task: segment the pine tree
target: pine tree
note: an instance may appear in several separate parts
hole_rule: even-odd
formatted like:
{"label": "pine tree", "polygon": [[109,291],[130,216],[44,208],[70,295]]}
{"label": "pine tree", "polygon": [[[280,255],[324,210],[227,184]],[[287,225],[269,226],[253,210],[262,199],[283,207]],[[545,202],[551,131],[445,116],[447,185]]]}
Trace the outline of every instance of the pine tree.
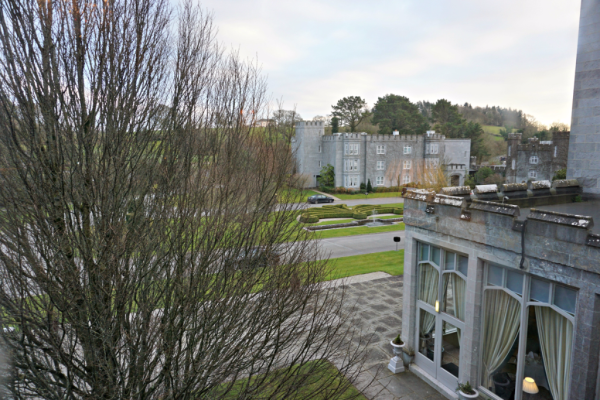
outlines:
{"label": "pine tree", "polygon": [[368,179],[367,188],[367,192],[369,192],[369,193],[373,191],[373,189],[370,179]]}

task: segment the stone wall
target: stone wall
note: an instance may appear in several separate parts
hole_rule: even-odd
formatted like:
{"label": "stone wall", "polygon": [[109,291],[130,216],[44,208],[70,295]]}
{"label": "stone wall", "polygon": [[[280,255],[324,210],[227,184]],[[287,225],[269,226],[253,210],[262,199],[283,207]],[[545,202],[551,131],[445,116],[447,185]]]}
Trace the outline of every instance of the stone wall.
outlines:
{"label": "stone wall", "polygon": [[571,142],[569,148],[569,157],[567,173],[567,178],[579,178],[584,185],[584,192],[595,197],[600,196],[600,60],[600,0],[582,0],[581,4],[579,34],[574,89],[571,128]]}
{"label": "stone wall", "polygon": [[[527,144],[521,144],[521,133],[509,135],[507,153],[506,177],[507,183],[519,183],[526,182],[530,180],[552,180],[557,171],[567,167],[567,162],[570,132],[555,132],[553,135],[553,140],[549,142],[541,142],[536,138],[530,138]],[[532,157],[537,157],[537,163],[531,163]],[[530,175],[531,171],[535,172],[535,176]]]}
{"label": "stone wall", "polygon": [[574,217],[567,214],[537,211],[530,214],[525,225],[517,221],[519,210],[518,206],[474,200],[470,205],[461,197],[443,196],[422,192],[407,192],[405,199],[404,216],[406,228],[405,266],[404,279],[405,294],[404,298],[402,336],[408,344],[416,343],[416,281],[417,241],[425,242],[467,255],[469,259],[464,339],[462,343],[459,381],[478,382],[480,370],[479,360],[480,356],[483,278],[484,263],[488,262],[518,270],[523,254],[522,240],[524,235],[524,271],[535,276],[568,285],[579,290],[578,295],[574,329],[573,363],[570,387],[579,389],[571,391],[570,400],[596,398],[596,380],[598,372],[598,356],[600,349],[600,331],[597,327],[600,320],[600,237],[591,233],[593,222],[590,218]]}

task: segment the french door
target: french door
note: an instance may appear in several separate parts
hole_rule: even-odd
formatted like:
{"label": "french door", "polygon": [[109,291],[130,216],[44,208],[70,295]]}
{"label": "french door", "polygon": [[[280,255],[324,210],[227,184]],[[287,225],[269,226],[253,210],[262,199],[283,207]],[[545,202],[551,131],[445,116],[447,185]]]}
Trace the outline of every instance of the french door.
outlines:
{"label": "french door", "polygon": [[431,376],[453,391],[457,386],[459,374],[461,341],[464,324],[466,285],[466,278],[468,266],[468,261],[467,257],[432,246],[419,243],[419,260],[417,268],[417,315],[415,353],[415,363]]}

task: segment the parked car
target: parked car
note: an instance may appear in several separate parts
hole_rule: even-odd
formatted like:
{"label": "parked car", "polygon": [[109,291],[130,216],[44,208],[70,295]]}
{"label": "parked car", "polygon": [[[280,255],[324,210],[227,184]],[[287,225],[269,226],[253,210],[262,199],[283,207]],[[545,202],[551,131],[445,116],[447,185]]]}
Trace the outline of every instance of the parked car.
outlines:
{"label": "parked car", "polygon": [[334,199],[325,195],[319,194],[308,197],[307,201],[312,204],[321,203],[331,203],[335,200]]}

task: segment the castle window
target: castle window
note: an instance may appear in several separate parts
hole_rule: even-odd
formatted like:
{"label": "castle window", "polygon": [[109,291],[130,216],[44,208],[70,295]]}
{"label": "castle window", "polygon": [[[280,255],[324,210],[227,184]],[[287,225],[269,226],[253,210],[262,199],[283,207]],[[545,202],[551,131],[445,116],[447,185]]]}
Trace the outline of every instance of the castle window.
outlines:
{"label": "castle window", "polygon": [[509,145],[508,148],[508,155],[510,158],[511,154],[511,145]]}
{"label": "castle window", "polygon": [[358,171],[359,165],[359,160],[344,160],[344,171]]}
{"label": "castle window", "polygon": [[378,155],[379,154],[385,154],[385,145],[377,145],[376,150]]}
{"label": "castle window", "polygon": [[557,146],[555,146],[554,149],[554,157],[557,157]]}
{"label": "castle window", "polygon": [[318,148],[318,152],[321,153],[322,151],[321,145],[319,145]]}
{"label": "castle window", "polygon": [[411,154],[412,150],[412,146],[408,145],[404,145],[403,152],[405,154]]}
{"label": "castle window", "polygon": [[515,170],[516,168],[516,161],[514,158],[512,161],[512,170]]}
{"label": "castle window", "polygon": [[403,183],[405,184],[410,183],[410,176],[409,174],[405,174],[403,178]]}
{"label": "castle window", "polygon": [[439,150],[439,145],[436,143],[426,144],[426,154],[438,154]]}
{"label": "castle window", "polygon": [[359,185],[358,180],[359,182],[359,180],[358,176],[354,175],[350,176],[345,176],[344,181],[345,179],[345,186],[348,187],[358,187]]}
{"label": "castle window", "polygon": [[384,170],[385,168],[385,162],[383,161],[377,161],[377,168],[375,169],[380,170]]}
{"label": "castle window", "polygon": [[358,155],[359,153],[359,145],[357,144],[346,144],[345,147],[345,154],[348,155]]}
{"label": "castle window", "polygon": [[319,168],[323,167],[322,166],[322,162],[320,160],[319,162]]}
{"label": "castle window", "polygon": [[529,178],[536,179],[537,177],[537,172],[534,170],[530,170],[528,176]]}
{"label": "castle window", "polygon": [[379,176],[377,177],[376,178],[376,185],[380,186],[384,184],[384,178],[383,176]]}
{"label": "castle window", "polygon": [[403,169],[411,169],[411,164],[412,164],[411,160],[406,160],[404,161],[403,162]]}
{"label": "castle window", "polygon": [[532,164],[538,164],[539,160],[538,156],[531,156],[529,161],[531,165]]}

